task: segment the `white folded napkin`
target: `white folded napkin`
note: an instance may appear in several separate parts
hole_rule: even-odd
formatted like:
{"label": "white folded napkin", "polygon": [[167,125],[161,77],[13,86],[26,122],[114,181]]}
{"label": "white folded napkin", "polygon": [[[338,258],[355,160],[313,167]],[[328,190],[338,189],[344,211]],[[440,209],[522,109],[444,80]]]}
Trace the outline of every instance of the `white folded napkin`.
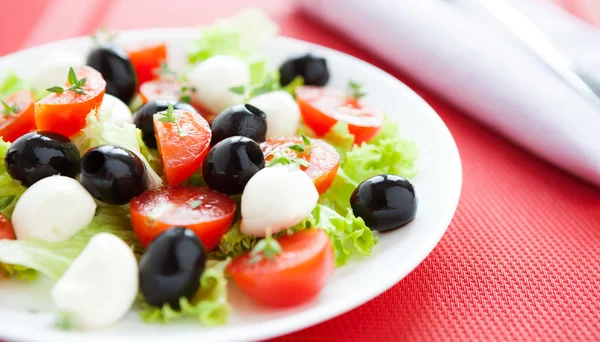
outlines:
{"label": "white folded napkin", "polygon": [[[600,111],[584,100],[558,77],[503,26],[473,0],[296,0],[302,10],[340,32],[464,110],[471,115],[541,157],[595,184],[600,185]],[[600,81],[600,32],[576,18],[549,4],[519,0],[511,3],[539,26],[566,55]]]}

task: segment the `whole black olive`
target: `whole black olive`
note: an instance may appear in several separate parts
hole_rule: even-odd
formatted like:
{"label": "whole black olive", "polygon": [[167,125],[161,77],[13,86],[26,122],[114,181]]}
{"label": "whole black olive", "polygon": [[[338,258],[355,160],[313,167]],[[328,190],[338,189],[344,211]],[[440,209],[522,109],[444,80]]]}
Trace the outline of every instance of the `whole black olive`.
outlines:
{"label": "whole black olive", "polygon": [[211,147],[226,138],[234,136],[243,136],[251,139],[258,143],[264,142],[267,127],[266,114],[259,109],[249,104],[235,105],[226,109],[215,118],[211,125],[212,132]]}
{"label": "whole black olive", "polygon": [[148,247],[141,259],[139,267],[140,277],[140,289],[145,299],[150,305],[159,307],[168,304],[174,309],[180,309],[179,301],[180,297],[192,298],[200,286],[200,278],[205,269],[206,261],[206,253],[203,245],[195,233],[188,229],[178,227],[167,230],[156,237]]}
{"label": "whole black olive", "polygon": [[204,161],[202,167],[202,175],[205,182],[211,189],[229,195],[234,195],[242,193],[247,183],[254,174],[264,167],[265,161],[263,153],[259,145],[249,138],[240,136],[235,136],[224,139],[211,148]]}
{"label": "whole black olive", "polygon": [[329,81],[329,72],[325,58],[309,54],[304,55],[288,59],[279,67],[280,77],[280,84],[284,86],[290,83],[295,78],[298,76],[302,76],[304,80],[304,85],[323,86]]}
{"label": "whole black olive", "polygon": [[[133,123],[141,130],[144,143],[151,148],[157,148],[157,144],[155,134],[153,118],[154,114],[167,110],[169,101],[165,100],[155,100],[146,103],[136,110],[133,116]],[[182,102],[172,103],[175,110],[182,110],[197,113],[196,109],[187,103]]]}
{"label": "whole black olive", "polygon": [[103,145],[88,150],[82,157],[81,161],[79,178],[80,182],[93,197],[102,202],[114,205],[121,205],[126,204],[131,201],[134,197],[141,195],[146,189],[146,173],[144,164],[138,156],[129,150],[115,146]]}
{"label": "whole black olive", "polygon": [[110,94],[118,98],[126,104],[129,104],[136,92],[137,88],[137,77],[133,66],[125,50],[115,45],[105,45],[94,48],[88,55],[86,64],[101,73],[106,82],[106,93]]}
{"label": "whole black olive", "polygon": [[394,175],[379,175],[368,179],[361,183],[354,191],[350,199],[350,203],[355,216],[360,217],[364,220],[366,225],[372,230],[381,231],[385,231],[394,229],[404,225],[414,219],[416,215],[418,206],[418,200],[413,186],[409,181],[402,177]]}
{"label": "whole black olive", "polygon": [[9,174],[13,179],[21,181],[23,185],[28,187],[42,179],[54,175],[60,175],[73,178],[77,175],[80,159],[80,154],[74,143],[68,138],[60,134],[52,132],[38,132],[25,134],[17,139],[10,145],[5,158],[5,165]]}

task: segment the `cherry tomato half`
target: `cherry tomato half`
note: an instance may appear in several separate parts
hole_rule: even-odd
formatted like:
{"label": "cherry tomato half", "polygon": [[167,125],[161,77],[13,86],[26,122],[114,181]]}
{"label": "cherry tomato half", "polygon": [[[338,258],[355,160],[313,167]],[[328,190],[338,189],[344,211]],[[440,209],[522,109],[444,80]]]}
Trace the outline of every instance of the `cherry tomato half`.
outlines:
{"label": "cherry tomato half", "polygon": [[256,301],[262,304],[275,307],[287,307],[302,304],[314,298],[328,282],[334,270],[334,257],[333,248],[329,238],[325,232],[319,229],[308,229],[277,239],[283,251],[272,260],[263,259],[255,263],[250,263],[251,257],[249,253],[245,253],[234,259],[228,268],[233,280],[240,289]]}
{"label": "cherry tomato half", "polygon": [[[81,66],[76,73],[78,79],[87,78],[83,88],[87,93],[81,94],[74,91],[65,91],[61,93],[51,93],[36,103],[35,110],[35,119],[38,130],[43,131],[49,131],[62,134],[68,137],[78,133],[86,124],[86,117],[92,109],[99,107],[102,102],[105,93],[106,83],[101,74],[92,68],[87,66]],[[68,81],[64,83],[66,87],[70,86]]]}
{"label": "cherry tomato half", "polygon": [[165,116],[159,113],[154,115],[154,122],[155,134],[159,153],[162,159],[166,178],[169,185],[177,185],[187,179],[200,169],[205,156],[208,152],[212,134],[208,123],[200,114],[179,110],[175,110],[173,116],[175,122],[167,122],[159,121]]}
{"label": "cherry tomato half", "polygon": [[207,252],[215,248],[219,243],[222,237],[229,229],[233,220],[236,207],[235,203],[229,196],[207,189],[188,186],[180,187],[163,187],[153,191],[148,191],[133,199],[130,203],[132,226],[142,245],[146,246],[157,236],[162,232],[173,227],[184,227],[194,231],[203,243]]}
{"label": "cherry tomato half", "polygon": [[147,81],[153,80],[158,78],[158,70],[160,69],[161,63],[166,62],[167,58],[167,48],[166,43],[158,43],[154,44],[144,45],[139,47],[127,49],[127,52],[135,70],[138,80],[138,84],[140,85]]}
{"label": "cherry tomato half", "polygon": [[183,86],[182,82],[170,80],[152,80],[140,84],[140,88],[139,89],[141,98],[143,103],[155,100],[165,100],[174,102],[174,103],[179,101],[181,96],[181,90]]}
{"label": "cherry tomato half", "polygon": [[3,239],[7,239],[14,240],[15,236],[13,228],[10,222],[7,217],[0,213],[0,240]]}
{"label": "cherry tomato half", "polygon": [[260,144],[265,156],[265,161],[267,165],[274,158],[282,155],[291,158],[302,158],[311,164],[307,167],[301,166],[302,169],[314,180],[315,186],[320,194],[325,193],[334,181],[340,164],[340,157],[337,151],[330,145],[324,141],[319,139],[311,139],[311,146],[304,152],[298,152],[291,149],[289,147],[296,144],[302,144],[303,140],[299,137],[273,137]]}
{"label": "cherry tomato half", "polygon": [[[11,108],[10,112],[4,112],[0,117],[0,136],[5,141],[11,142],[25,134],[36,130],[35,117],[35,112],[34,108],[35,100],[34,94],[29,90],[22,90],[12,95],[5,100],[5,103]],[[5,109],[0,107],[0,112]]]}
{"label": "cherry tomato half", "polygon": [[[183,82],[171,80],[154,80],[143,83],[140,87],[140,95],[143,103],[144,103],[154,100],[163,100],[172,101],[173,103],[181,101],[182,96],[182,90],[184,86]],[[186,94],[190,96],[191,100],[190,104],[210,123],[218,113],[214,113],[206,108],[206,107],[197,101],[195,101],[191,91],[187,91]]]}
{"label": "cherry tomato half", "polygon": [[325,88],[310,86],[305,86],[296,88],[296,98],[304,121],[319,137],[328,132],[338,121],[343,121],[348,123],[349,132],[355,136],[355,143],[360,144],[368,141],[377,135],[381,130],[383,123],[383,115],[378,111],[363,106],[359,101],[340,92],[331,90]]}

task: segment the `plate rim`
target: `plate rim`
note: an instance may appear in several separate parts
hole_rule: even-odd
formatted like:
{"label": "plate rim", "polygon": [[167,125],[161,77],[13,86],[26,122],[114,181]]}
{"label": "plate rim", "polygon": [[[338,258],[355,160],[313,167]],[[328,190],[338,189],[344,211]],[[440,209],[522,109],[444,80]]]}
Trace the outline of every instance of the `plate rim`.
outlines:
{"label": "plate rim", "polygon": [[[458,178],[451,188],[454,194],[452,201],[440,216],[437,224],[443,226],[437,233],[420,246],[415,258],[416,262],[404,272],[399,272],[385,282],[378,282],[377,289],[368,295],[349,298],[347,300],[334,303],[325,311],[320,311],[307,319],[294,324],[292,328],[285,324],[272,324],[260,334],[256,333],[237,337],[227,336],[227,341],[238,341],[258,339],[267,339],[295,332],[317,324],[322,323],[339,316],[361,306],[379,296],[401,281],[423,262],[426,257],[433,251],[447,230],[456,212],[462,192],[463,176],[462,160],[455,140],[449,129],[436,111],[418,94],[403,82],[387,72],[361,59],[341,51],[314,43],[295,38],[278,35],[273,39],[291,42],[295,44],[303,44],[309,48],[314,48],[340,55],[357,63],[363,64],[370,72],[374,72],[397,83],[410,93],[423,109],[427,108],[428,115],[434,119],[451,143],[451,150],[456,163]],[[100,335],[94,335],[83,333],[74,333],[66,334],[59,332],[44,332],[40,334],[22,329],[0,329],[0,336],[9,340],[30,341],[102,341],[111,337]],[[118,31],[127,35],[148,34],[154,32],[159,32],[164,35],[187,35],[193,31],[197,34],[197,27],[166,27],[164,28],[153,28],[126,30]],[[70,38],[58,40],[30,47],[1,56],[0,61],[18,54],[36,50],[42,50],[52,45],[65,44],[73,44],[77,41],[85,38],[87,36],[79,36]],[[172,334],[171,337],[182,338],[190,338],[197,337],[198,333],[194,331],[185,331]],[[125,341],[148,341],[148,337],[127,335],[122,337]],[[0,315],[5,310],[0,309]]]}

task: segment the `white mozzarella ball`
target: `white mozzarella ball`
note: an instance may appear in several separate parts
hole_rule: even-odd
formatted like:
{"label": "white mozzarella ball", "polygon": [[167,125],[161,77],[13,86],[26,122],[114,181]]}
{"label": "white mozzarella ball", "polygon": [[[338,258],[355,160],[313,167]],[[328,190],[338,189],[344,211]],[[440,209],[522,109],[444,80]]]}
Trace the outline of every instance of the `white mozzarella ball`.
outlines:
{"label": "white mozzarella ball", "polygon": [[44,60],[33,69],[30,79],[30,83],[33,88],[41,90],[44,90],[53,86],[62,86],[67,80],[69,70],[72,66],[76,71],[79,66],[85,65],[85,60],[83,56],[69,52],[62,52],[58,53],[54,53]]}
{"label": "white mozzarella ball", "polygon": [[196,89],[194,98],[214,114],[218,114],[225,109],[233,105],[243,103],[244,99],[244,95],[240,95],[231,91],[230,88],[241,86],[248,88],[250,81],[250,74],[248,64],[238,58],[231,56],[214,56],[199,64],[193,71],[188,74],[188,78],[190,82]]}
{"label": "white mozzarella ball", "polygon": [[298,104],[290,94],[284,91],[275,91],[257,96],[251,99],[248,103],[263,111],[266,115],[267,125],[266,137],[287,136],[291,136],[295,135],[299,125],[300,119],[300,110]]}
{"label": "white mozzarella ball", "polygon": [[37,239],[52,242],[63,241],[69,239],[88,225],[94,217],[96,205],[92,197],[79,182],[71,178],[62,176],[51,176],[38,181],[26,190],[17,202],[12,217],[12,223],[18,240]]}
{"label": "white mozzarella ball", "polygon": [[119,99],[109,94],[105,94],[99,110],[104,110],[111,113],[110,119],[109,121],[121,127],[123,123],[133,123],[133,118],[132,113],[128,106],[123,102]]}
{"label": "white mozzarella ball", "polygon": [[261,237],[265,237],[268,231],[274,234],[298,224],[313,210],[317,203],[319,196],[312,179],[304,172],[298,169],[292,170],[283,166],[276,166],[262,169],[253,176],[247,184],[241,197],[241,213],[242,219],[240,229],[243,234]]}
{"label": "white mozzarella ball", "polygon": [[99,233],[93,237],[52,289],[51,296],[58,310],[70,315],[77,327],[85,329],[107,326],[120,320],[130,309],[138,292],[138,264],[132,249],[123,241],[116,236],[108,233]]}

